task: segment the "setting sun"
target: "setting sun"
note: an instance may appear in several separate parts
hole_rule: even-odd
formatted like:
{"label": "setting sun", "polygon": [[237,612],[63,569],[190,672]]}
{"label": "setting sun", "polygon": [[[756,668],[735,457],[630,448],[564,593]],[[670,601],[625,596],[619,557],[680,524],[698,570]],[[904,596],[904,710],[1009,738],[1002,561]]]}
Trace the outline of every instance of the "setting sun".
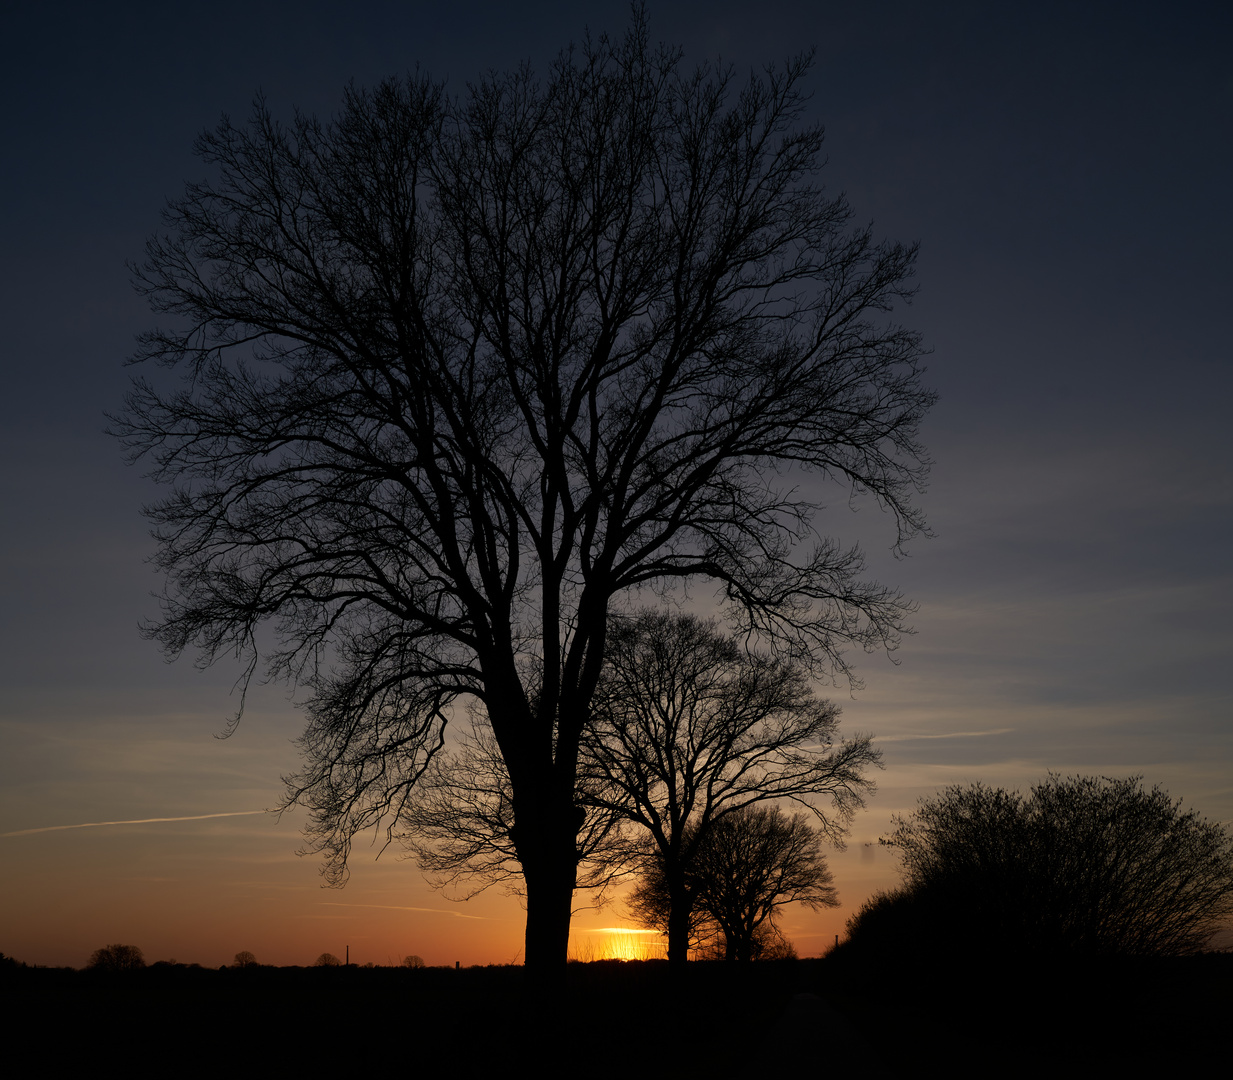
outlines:
{"label": "setting sun", "polygon": [[570,954],[572,959],[583,961],[602,960],[637,960],[662,959],[666,957],[666,945],[662,934],[653,930],[618,927],[608,927],[582,931],[571,936]]}

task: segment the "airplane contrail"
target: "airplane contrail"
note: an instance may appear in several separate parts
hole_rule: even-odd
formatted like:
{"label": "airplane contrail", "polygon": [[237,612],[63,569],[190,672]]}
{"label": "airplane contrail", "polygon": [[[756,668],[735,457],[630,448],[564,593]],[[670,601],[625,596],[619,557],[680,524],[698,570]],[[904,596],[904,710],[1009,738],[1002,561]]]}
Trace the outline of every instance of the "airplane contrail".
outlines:
{"label": "airplane contrail", "polygon": [[459,912],[433,908],[405,906],[334,902],[321,902],[319,906],[356,907],[389,910],[409,911],[439,914],[458,918],[482,921],[491,921],[488,917],[466,915]]}
{"label": "airplane contrail", "polygon": [[50,826],[0,833],[0,838],[11,837],[54,831],[120,825],[188,821],[237,816],[245,816],[269,813],[265,809],[245,811],[216,813],[198,815],[95,822]]}
{"label": "airplane contrail", "polygon": [[979,731],[966,731],[937,734],[906,734],[887,736],[874,736],[874,741],[879,742],[909,741],[918,740],[976,737],[998,735],[1015,731],[1012,727]]}

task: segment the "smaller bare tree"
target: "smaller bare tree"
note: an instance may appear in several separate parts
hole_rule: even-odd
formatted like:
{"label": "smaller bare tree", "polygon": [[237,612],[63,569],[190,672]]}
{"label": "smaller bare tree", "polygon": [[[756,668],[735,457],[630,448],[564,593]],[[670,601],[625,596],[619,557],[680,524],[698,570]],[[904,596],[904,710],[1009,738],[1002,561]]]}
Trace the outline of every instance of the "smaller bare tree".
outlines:
{"label": "smaller bare tree", "polygon": [[258,962],[255,956],[251,951],[246,950],[242,950],[234,955],[233,966],[240,968],[245,968],[258,966]]}
{"label": "smaller bare tree", "polygon": [[[657,853],[648,852],[641,865],[642,872],[635,886],[625,898],[626,916],[639,925],[669,937],[673,907],[663,860]],[[698,958],[716,959],[722,956],[722,939],[718,926],[705,910],[692,902],[691,895],[684,932],[688,951]]]}
{"label": "smaller bare tree", "polygon": [[318,967],[338,967],[343,966],[341,960],[333,954],[328,952],[323,952],[316,960],[313,966]]}
{"label": "smaller bare tree", "polygon": [[807,814],[785,815],[778,807],[747,807],[723,817],[710,828],[698,849],[691,868],[696,904],[719,925],[725,940],[725,959],[746,961],[760,958],[765,950],[782,950],[782,939],[775,922],[775,913],[785,905],[798,902],[813,909],[838,906],[837,891],[822,851],[823,833],[810,826]]}
{"label": "smaller bare tree", "polygon": [[[747,812],[758,803],[788,801],[798,804],[813,818],[818,836],[841,846],[849,822],[874,787],[867,773],[882,763],[867,734],[838,741],[838,707],[815,696],[804,667],[744,650],[707,620],[647,610],[613,629],[593,709],[592,723],[584,734],[582,766],[595,800],[649,833],[649,874],[663,876],[655,887],[665,894],[669,961],[683,964],[696,931],[694,865],[710,833],[733,815],[737,832],[763,819]],[[733,930],[740,947],[749,951],[747,932]]]}
{"label": "smaller bare tree", "polygon": [[[823,833],[809,826],[807,814],[785,815],[779,808],[749,806],[722,817],[699,843],[686,875],[693,904],[689,912],[689,946],[699,958],[737,960],[784,959],[797,954],[776,923],[776,912],[787,904],[799,902],[813,908],[835,906],[839,901],[822,851]],[[628,915],[642,925],[667,933],[672,907],[662,857],[648,859],[645,872],[627,900]]]}

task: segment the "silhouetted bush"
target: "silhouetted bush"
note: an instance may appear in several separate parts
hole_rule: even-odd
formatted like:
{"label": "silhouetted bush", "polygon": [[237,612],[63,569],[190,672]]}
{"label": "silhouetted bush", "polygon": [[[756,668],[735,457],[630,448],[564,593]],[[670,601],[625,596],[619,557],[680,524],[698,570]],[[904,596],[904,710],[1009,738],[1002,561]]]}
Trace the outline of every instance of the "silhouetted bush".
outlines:
{"label": "silhouetted bush", "polygon": [[1143,790],[1141,779],[1063,778],[1052,774],[1026,796],[980,785],[951,788],[921,804],[909,819],[899,818],[888,842],[901,853],[905,882],[900,889],[872,897],[847,924],[851,947],[882,953],[1177,955],[1200,952],[1233,912],[1233,837],[1225,827],[1203,820],[1157,788]]}

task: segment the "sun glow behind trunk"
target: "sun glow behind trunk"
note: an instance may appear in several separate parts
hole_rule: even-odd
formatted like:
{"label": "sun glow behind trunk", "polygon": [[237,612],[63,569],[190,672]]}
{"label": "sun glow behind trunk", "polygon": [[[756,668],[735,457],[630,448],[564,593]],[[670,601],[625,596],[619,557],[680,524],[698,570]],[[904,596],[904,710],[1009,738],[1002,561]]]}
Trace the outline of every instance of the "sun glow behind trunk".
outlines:
{"label": "sun glow behind trunk", "polygon": [[571,934],[569,959],[581,962],[604,960],[642,960],[666,958],[666,939],[658,931],[623,927],[610,927],[578,931]]}

